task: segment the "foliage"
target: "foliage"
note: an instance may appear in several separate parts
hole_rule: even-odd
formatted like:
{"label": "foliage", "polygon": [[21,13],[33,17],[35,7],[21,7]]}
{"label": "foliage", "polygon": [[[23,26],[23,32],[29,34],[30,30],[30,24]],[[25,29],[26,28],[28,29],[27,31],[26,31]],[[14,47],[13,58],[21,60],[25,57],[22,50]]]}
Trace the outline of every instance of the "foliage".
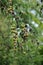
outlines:
{"label": "foliage", "polygon": [[43,45],[41,45],[43,42],[43,2],[42,2],[35,0],[0,0],[0,65],[42,65],[43,61]]}

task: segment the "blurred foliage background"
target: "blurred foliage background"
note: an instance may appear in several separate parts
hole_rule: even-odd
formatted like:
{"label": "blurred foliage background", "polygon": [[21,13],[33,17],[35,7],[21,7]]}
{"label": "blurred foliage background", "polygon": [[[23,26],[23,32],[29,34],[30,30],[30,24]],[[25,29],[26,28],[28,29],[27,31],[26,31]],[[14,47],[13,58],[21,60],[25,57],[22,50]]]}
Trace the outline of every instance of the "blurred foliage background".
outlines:
{"label": "blurred foliage background", "polygon": [[43,0],[0,0],[0,65],[43,65]]}

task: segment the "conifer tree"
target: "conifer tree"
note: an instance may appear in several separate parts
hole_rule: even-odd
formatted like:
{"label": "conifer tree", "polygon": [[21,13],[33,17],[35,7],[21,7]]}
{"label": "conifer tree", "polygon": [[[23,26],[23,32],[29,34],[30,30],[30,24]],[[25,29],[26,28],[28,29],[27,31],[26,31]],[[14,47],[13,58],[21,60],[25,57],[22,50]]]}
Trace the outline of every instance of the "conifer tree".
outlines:
{"label": "conifer tree", "polygon": [[42,65],[43,63],[43,1],[42,0],[38,1],[40,0],[0,0],[0,65]]}

